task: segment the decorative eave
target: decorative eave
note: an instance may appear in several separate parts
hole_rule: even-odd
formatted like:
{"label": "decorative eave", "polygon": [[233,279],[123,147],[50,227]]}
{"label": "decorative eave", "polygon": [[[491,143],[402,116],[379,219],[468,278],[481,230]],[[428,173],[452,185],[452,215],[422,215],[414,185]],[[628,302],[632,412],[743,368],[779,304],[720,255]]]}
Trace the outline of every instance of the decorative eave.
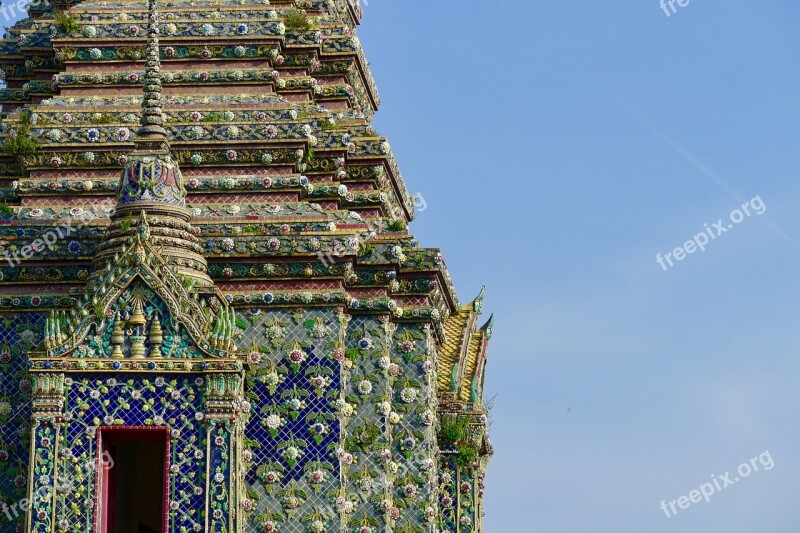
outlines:
{"label": "decorative eave", "polygon": [[438,392],[442,401],[476,405],[481,402],[483,394],[483,380],[487,349],[493,322],[493,317],[481,328],[476,327],[477,320],[482,311],[485,286],[473,301],[461,307],[446,320],[444,324],[446,339],[439,349],[439,371]]}

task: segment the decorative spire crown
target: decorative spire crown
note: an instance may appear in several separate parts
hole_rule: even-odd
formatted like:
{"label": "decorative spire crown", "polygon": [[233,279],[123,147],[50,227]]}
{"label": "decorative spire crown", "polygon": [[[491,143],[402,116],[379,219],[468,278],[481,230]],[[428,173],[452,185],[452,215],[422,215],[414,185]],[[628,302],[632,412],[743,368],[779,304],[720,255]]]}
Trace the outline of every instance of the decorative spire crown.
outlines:
{"label": "decorative spire crown", "polygon": [[159,18],[155,0],[149,0],[148,28],[147,32],[148,36],[144,83],[144,93],[142,101],[142,107],[141,126],[136,137],[144,141],[159,140],[166,142],[166,132],[163,126],[164,122],[164,116],[162,95],[161,68],[159,53]]}

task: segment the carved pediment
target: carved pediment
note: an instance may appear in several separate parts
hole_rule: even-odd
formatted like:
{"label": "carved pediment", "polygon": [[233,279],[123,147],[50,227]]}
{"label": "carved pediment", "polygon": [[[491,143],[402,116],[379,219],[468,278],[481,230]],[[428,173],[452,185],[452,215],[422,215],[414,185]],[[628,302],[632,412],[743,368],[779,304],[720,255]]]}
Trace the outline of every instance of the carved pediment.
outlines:
{"label": "carved pediment", "polygon": [[234,337],[236,332],[234,311],[215,287],[196,287],[167,263],[150,242],[146,221],[143,216],[140,230],[131,246],[121,248],[121,254],[107,263],[103,271],[94,276],[78,310],[52,312],[45,325],[44,342],[48,357],[111,358],[198,358],[203,357],[234,358],[237,348]]}

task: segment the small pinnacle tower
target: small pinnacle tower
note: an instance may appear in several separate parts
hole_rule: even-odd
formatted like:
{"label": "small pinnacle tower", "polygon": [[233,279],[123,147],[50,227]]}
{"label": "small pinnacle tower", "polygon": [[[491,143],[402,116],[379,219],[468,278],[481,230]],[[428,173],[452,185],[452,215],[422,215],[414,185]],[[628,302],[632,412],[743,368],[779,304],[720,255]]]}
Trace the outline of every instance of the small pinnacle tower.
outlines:
{"label": "small pinnacle tower", "polygon": [[162,95],[161,67],[158,36],[159,32],[159,17],[155,0],[148,0],[147,48],[140,125],[134,141],[134,151],[124,158],[125,165],[120,178],[116,208],[108,239],[99,247],[94,263],[102,263],[118,252],[119,244],[128,241],[130,235],[143,229],[138,224],[145,221],[149,224],[148,232],[154,236],[153,242],[167,262],[177,267],[181,275],[195,283],[208,286],[212,283],[207,274],[207,264],[190,222],[191,213],[186,207],[186,192],[179,166],[170,153],[170,145],[164,125],[164,115]]}
{"label": "small pinnacle tower", "polygon": [[138,133],[138,141],[140,145],[147,141],[157,143],[159,149],[169,150],[166,145],[166,131],[164,127],[164,116],[162,96],[161,70],[159,43],[158,39],[159,31],[159,21],[156,0],[148,0],[149,11],[148,18],[148,37],[146,61],[146,68],[144,82],[144,94],[142,105],[141,127]]}

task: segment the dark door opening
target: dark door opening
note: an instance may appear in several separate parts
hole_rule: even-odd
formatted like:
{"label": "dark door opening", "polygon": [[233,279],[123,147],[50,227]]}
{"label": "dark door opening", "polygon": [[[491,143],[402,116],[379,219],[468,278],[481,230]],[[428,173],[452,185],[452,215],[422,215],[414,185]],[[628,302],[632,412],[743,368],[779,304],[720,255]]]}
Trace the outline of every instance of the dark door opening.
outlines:
{"label": "dark door opening", "polygon": [[164,531],[166,503],[168,429],[141,429],[111,428],[101,430],[100,435],[102,453],[99,489],[99,524],[101,533],[160,533]]}

